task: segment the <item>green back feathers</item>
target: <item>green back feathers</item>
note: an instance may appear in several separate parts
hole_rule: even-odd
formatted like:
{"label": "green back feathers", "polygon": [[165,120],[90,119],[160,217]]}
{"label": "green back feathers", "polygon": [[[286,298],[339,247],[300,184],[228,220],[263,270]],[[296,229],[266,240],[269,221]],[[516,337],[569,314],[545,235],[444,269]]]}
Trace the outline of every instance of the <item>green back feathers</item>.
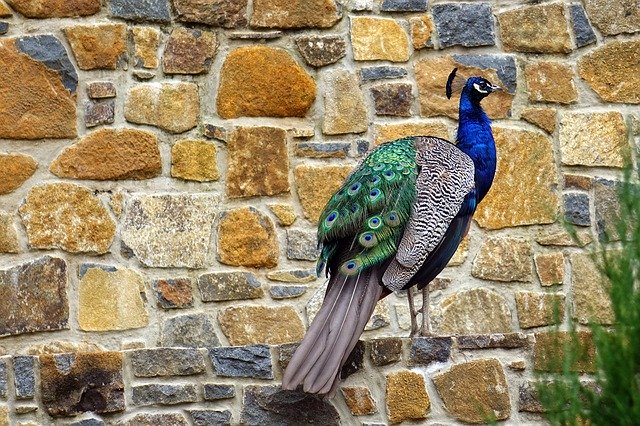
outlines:
{"label": "green back feathers", "polygon": [[318,272],[324,267],[328,258],[333,255],[340,241],[349,240],[348,252],[341,255],[340,272],[349,275],[359,273],[362,269],[380,263],[396,252],[397,246],[409,217],[415,197],[415,182],[418,173],[415,158],[416,154],[412,138],[405,138],[383,144],[373,151],[349,177],[341,188],[328,202],[319,222],[318,237],[323,246]]}

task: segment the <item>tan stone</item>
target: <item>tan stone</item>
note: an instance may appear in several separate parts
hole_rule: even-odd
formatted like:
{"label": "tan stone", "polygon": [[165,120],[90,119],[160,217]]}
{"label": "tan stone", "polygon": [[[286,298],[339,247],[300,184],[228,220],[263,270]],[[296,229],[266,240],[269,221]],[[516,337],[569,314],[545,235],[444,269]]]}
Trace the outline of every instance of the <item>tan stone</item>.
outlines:
{"label": "tan stone", "polygon": [[521,118],[524,120],[541,128],[548,133],[553,133],[556,128],[557,113],[555,109],[549,108],[545,108],[527,107],[521,113]]}
{"label": "tan stone", "polygon": [[525,292],[516,292],[515,297],[519,324],[522,329],[549,325],[559,323],[563,321],[565,308],[564,303],[564,294],[540,293],[524,291]]}
{"label": "tan stone", "polygon": [[527,63],[525,70],[528,97],[530,102],[552,102],[566,104],[577,102],[577,90],[573,80],[574,76],[573,70],[568,66],[562,63],[556,62],[546,61],[542,62]]}
{"label": "tan stone", "polygon": [[228,170],[226,182],[226,189],[229,197],[243,197],[273,195],[289,192],[290,186],[288,177],[289,165],[286,131],[282,128],[268,127],[238,127],[233,130],[227,144],[228,158]]}
{"label": "tan stone", "polygon": [[583,324],[591,323],[610,324],[614,323],[615,317],[609,293],[610,289],[610,284],[603,276],[591,255],[587,253],[573,253],[570,257],[572,271],[571,278],[573,298],[573,310],[574,318]]}
{"label": "tan stone", "polygon": [[544,246],[572,246],[583,247],[591,243],[593,239],[591,235],[590,230],[586,229],[577,231],[575,236],[571,235],[566,229],[556,226],[546,229],[540,230],[536,238],[537,243]]}
{"label": "tan stone", "polygon": [[12,7],[21,14],[29,18],[57,18],[86,16],[93,15],[100,11],[101,4],[100,0],[7,0]]}
{"label": "tan stone", "polygon": [[582,174],[564,173],[564,189],[576,189],[586,191],[590,191],[594,186],[594,180],[591,176],[581,175]]}
{"label": "tan stone", "polygon": [[403,137],[421,135],[438,137],[449,141],[449,129],[445,123],[438,121],[411,121],[413,122],[386,124],[374,124],[374,132],[375,136],[374,143],[376,145],[386,142],[398,139]]}
{"label": "tan stone", "polygon": [[[2,104],[0,111],[0,138],[13,139],[71,138],[77,136],[76,123],[76,108],[75,83],[69,86],[69,91],[64,84],[64,75],[23,53],[17,48],[15,38],[0,39],[0,75],[0,97]],[[70,79],[78,77],[73,70],[73,75],[67,75]]]}
{"label": "tan stone", "polygon": [[611,41],[583,56],[578,62],[578,73],[587,83],[604,101],[613,102],[632,103],[636,104],[640,103],[640,40],[632,40],[628,41]]}
{"label": "tan stone", "polygon": [[162,168],[159,146],[157,137],[151,132],[135,129],[122,129],[104,128],[88,134],[74,144],[66,148],[51,164],[50,171],[60,177],[79,179],[109,180],[126,179],[146,179],[160,175]]}
{"label": "tan stone", "polygon": [[0,407],[0,426],[10,426],[9,412],[9,408],[7,407]]}
{"label": "tan stone", "polygon": [[423,15],[418,17],[413,17],[409,19],[413,48],[417,50],[434,46],[431,39],[434,26],[432,19],[427,15]]}
{"label": "tan stone", "polygon": [[326,204],[331,197],[342,185],[346,177],[352,172],[352,166],[336,166],[338,165],[326,166],[298,165],[294,170],[297,191],[303,211],[305,217],[315,223],[317,222]]}
{"label": "tan stone", "polygon": [[355,133],[361,133],[366,131],[368,127],[368,116],[363,94],[360,89],[358,80],[356,75],[344,69],[336,69],[325,72],[324,77],[325,91],[324,98],[323,133],[332,135],[336,134]]}
{"label": "tan stone", "polygon": [[99,81],[87,83],[86,88],[87,94],[89,98],[96,99],[101,99],[112,98],[116,97],[116,89],[115,85],[111,82]]}
{"label": "tan stone", "polygon": [[560,199],[556,189],[558,182],[558,173],[551,140],[543,133],[522,130],[494,127],[493,131],[498,155],[497,172],[491,189],[485,199],[480,204],[474,218],[482,228],[499,229],[512,226],[552,223],[556,221],[560,208]]}
{"label": "tan stone", "polygon": [[341,19],[341,14],[334,0],[309,0],[303,1],[275,0],[254,0],[253,5],[253,13],[249,24],[253,27],[262,28],[329,28],[335,25]]}
{"label": "tan stone", "polygon": [[585,9],[592,23],[605,35],[614,35],[624,33],[634,33],[640,31],[640,8],[635,0],[618,0],[614,1],[604,0],[585,0]]}
{"label": "tan stone", "polygon": [[111,209],[115,216],[119,219],[123,212],[124,208],[125,191],[119,189],[112,192],[109,197],[109,205]]}
{"label": "tan stone", "polygon": [[15,226],[13,216],[4,211],[0,210],[0,253],[16,253],[20,252],[20,248],[17,231]]}
{"label": "tan stone", "polygon": [[387,60],[393,62],[406,62],[409,58],[409,40],[406,32],[396,19],[367,17],[354,17],[351,18],[351,42],[355,61]]}
{"label": "tan stone", "polygon": [[297,218],[297,215],[292,205],[286,204],[268,204],[267,206],[276,217],[281,225],[285,226],[289,226],[293,224]]}
{"label": "tan stone", "polygon": [[569,53],[572,47],[567,18],[563,4],[559,3],[526,6],[500,13],[498,19],[503,47],[506,51],[512,51],[538,53]]}
{"label": "tan stone", "polygon": [[560,121],[559,136],[561,159],[562,163],[568,165],[600,166],[613,167],[623,167],[626,159],[630,158],[631,153],[624,119],[621,113],[616,111],[596,112],[592,113],[568,112],[562,115]]}
{"label": "tan stone", "polygon": [[279,255],[279,248],[275,232],[275,228],[271,220],[262,213],[252,207],[234,209],[225,213],[220,220],[219,230],[218,255],[221,263],[235,266],[262,267],[272,268],[277,266]]}
{"label": "tan stone", "polygon": [[86,70],[101,69],[116,69],[121,58],[126,52],[127,43],[126,40],[126,24],[100,24],[98,25],[65,27],[63,31],[70,45],[80,69]]}
{"label": "tan stone", "polygon": [[442,334],[474,334],[507,333],[512,332],[511,313],[506,301],[501,295],[494,291],[482,287],[461,291],[443,299],[434,311],[432,317],[432,324],[435,332]]}
{"label": "tan stone", "polygon": [[18,188],[28,179],[33,175],[37,168],[37,162],[30,156],[22,154],[0,154],[0,194],[6,194],[11,192]]}
{"label": "tan stone", "polygon": [[107,253],[115,234],[115,225],[106,208],[94,194],[92,190],[83,186],[66,183],[50,183],[32,187],[19,211],[26,230],[30,246],[39,249],[48,249],[59,248],[73,253],[86,252]]}
{"label": "tan stone", "polygon": [[[481,76],[495,84],[503,84],[494,69],[483,69],[464,65],[456,62],[450,55],[417,60],[414,67],[420,102],[421,115],[427,117],[440,116],[444,115],[453,118],[457,118],[459,106],[460,92],[454,92],[451,99],[447,99],[445,88],[448,77],[452,69],[457,67],[459,75],[470,76]],[[495,119],[509,117],[514,96],[505,90],[493,94],[482,101],[482,106],[489,117]]]}
{"label": "tan stone", "polygon": [[531,257],[532,253],[530,243],[525,239],[518,237],[488,237],[483,243],[479,251],[474,260],[471,273],[475,277],[488,280],[493,280],[506,282],[517,281],[529,282],[532,278],[532,272]]}
{"label": "tan stone", "polygon": [[282,49],[256,45],[236,49],[229,53],[222,66],[217,101],[218,114],[223,118],[234,118],[242,116],[304,117],[316,98],[316,85],[313,79],[293,58],[289,53]]}
{"label": "tan stone", "polygon": [[561,252],[556,252],[552,253],[536,254],[534,260],[536,271],[542,286],[550,286],[558,284],[563,284],[564,280],[564,254]]}
{"label": "tan stone", "polygon": [[130,89],[126,100],[124,113],[127,121],[134,123],[153,125],[173,133],[182,133],[197,125],[200,108],[197,85],[193,83],[181,82],[179,83],[152,83],[140,84]]}
{"label": "tan stone", "polygon": [[151,27],[141,27],[137,26],[130,29],[133,37],[134,50],[133,63],[135,67],[140,67],[149,69],[153,69],[157,68],[159,63],[158,58],[158,49],[160,42],[160,32],[158,29]]}
{"label": "tan stone", "polygon": [[275,308],[262,306],[241,306],[227,308],[221,311],[218,318],[222,330],[228,340],[230,345],[235,346],[253,344],[267,344],[274,345],[298,341],[304,336],[304,327],[300,318],[292,307],[279,307]]}
{"label": "tan stone", "polygon": [[110,272],[97,267],[88,269],[85,274],[80,280],[79,285],[78,320],[80,329],[86,331],[96,331],[123,330],[144,327],[149,323],[148,314],[144,303],[146,299],[144,281],[141,275],[130,269],[120,269]]}
{"label": "tan stone", "polygon": [[84,341],[79,342],[65,341],[57,340],[59,341],[51,341],[31,346],[27,349],[27,354],[32,355],[58,354],[69,353],[75,353],[100,352],[105,351],[104,347],[95,343]]}
{"label": "tan stone", "polygon": [[538,371],[551,371],[560,372],[564,370],[565,357],[571,353],[572,358],[569,367],[570,371],[585,373],[584,372],[594,373],[595,369],[595,347],[591,332],[585,331],[579,331],[573,336],[568,332],[559,331],[561,332],[544,332],[535,334],[535,344],[533,350],[533,359],[534,369]]}
{"label": "tan stone", "polygon": [[1,0],[0,1],[0,18],[4,18],[11,17],[12,15],[12,13],[9,7]]}
{"label": "tan stone", "polygon": [[172,146],[171,153],[171,176],[182,179],[202,182],[209,181],[216,181],[220,177],[217,165],[217,152],[215,144],[200,140],[194,140],[187,139],[178,141]]}
{"label": "tan stone", "polygon": [[217,47],[217,39],[215,33],[208,31],[203,31],[196,29],[190,29],[175,27],[171,33],[166,45],[163,56],[163,70],[165,74],[199,74],[208,72],[215,55]]}
{"label": "tan stone", "polygon": [[386,393],[387,414],[390,424],[395,424],[400,423],[406,420],[418,420],[425,419],[431,407],[430,399],[425,388],[424,378],[422,374],[405,370],[387,374]]}
{"label": "tan stone", "polygon": [[479,359],[455,365],[445,372],[432,376],[437,391],[441,398],[447,411],[457,420],[469,423],[484,423],[490,418],[497,420],[504,420],[509,418],[511,414],[509,391],[503,368],[497,359]]}
{"label": "tan stone", "polygon": [[377,412],[375,402],[372,397],[370,391],[367,387],[342,387],[341,390],[342,394],[349,409],[354,416],[359,416],[371,414]]}
{"label": "tan stone", "polygon": [[469,237],[467,234],[462,240],[456,251],[453,256],[450,260],[447,266],[458,266],[464,263],[468,257],[469,245]]}

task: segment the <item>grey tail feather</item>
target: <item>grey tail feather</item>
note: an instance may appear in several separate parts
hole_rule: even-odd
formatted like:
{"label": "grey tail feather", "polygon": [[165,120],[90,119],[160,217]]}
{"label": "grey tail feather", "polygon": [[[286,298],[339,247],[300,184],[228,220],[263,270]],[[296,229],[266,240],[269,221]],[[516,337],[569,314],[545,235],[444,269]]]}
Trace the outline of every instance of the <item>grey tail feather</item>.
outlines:
{"label": "grey tail feather", "polygon": [[283,378],[283,388],[292,390],[302,383],[304,392],[333,396],[339,383],[341,368],[355,346],[379,299],[383,289],[380,283],[380,276],[376,267],[355,276],[347,277],[337,274],[331,278],[322,306],[313,321],[300,345],[289,362]]}

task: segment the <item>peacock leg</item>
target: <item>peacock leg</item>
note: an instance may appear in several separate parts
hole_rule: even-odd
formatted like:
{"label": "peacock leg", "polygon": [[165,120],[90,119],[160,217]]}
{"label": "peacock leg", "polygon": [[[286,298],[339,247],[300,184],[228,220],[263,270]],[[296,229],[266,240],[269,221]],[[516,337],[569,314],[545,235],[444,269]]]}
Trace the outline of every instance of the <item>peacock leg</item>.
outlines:
{"label": "peacock leg", "polygon": [[414,297],[412,292],[412,288],[407,289],[407,297],[409,306],[409,310],[411,322],[411,328],[409,337],[412,337],[416,335],[418,331],[417,318],[418,313],[417,312],[414,305]]}
{"label": "peacock leg", "polygon": [[419,335],[424,337],[431,336],[430,326],[429,311],[429,287],[427,284],[422,290],[422,308],[419,310],[422,314],[422,323],[421,327],[419,331]]}

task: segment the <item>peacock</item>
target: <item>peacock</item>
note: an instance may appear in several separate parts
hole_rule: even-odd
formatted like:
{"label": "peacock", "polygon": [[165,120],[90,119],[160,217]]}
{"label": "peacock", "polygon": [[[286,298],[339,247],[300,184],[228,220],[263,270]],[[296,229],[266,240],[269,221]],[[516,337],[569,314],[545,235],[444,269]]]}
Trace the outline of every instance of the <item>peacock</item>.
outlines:
{"label": "peacock", "polygon": [[[328,202],[319,220],[318,239],[322,248],[317,268],[319,274],[325,270],[329,280],[323,304],[288,364],[283,379],[283,388],[293,390],[301,384],[304,392],[332,396],[339,385],[340,370],[356,344],[378,301],[395,291],[411,289],[414,285],[423,291],[423,310],[428,306],[428,285],[447,264],[468,231],[473,213],[492,185],[496,166],[496,150],[489,119],[480,105],[481,100],[500,88],[481,77],[462,78],[454,68],[445,86],[448,99],[457,86],[462,89],[459,107],[459,123],[455,145],[441,138],[426,136],[407,137],[382,144],[367,155]],[[422,335],[428,334],[428,313],[424,311]]]}

